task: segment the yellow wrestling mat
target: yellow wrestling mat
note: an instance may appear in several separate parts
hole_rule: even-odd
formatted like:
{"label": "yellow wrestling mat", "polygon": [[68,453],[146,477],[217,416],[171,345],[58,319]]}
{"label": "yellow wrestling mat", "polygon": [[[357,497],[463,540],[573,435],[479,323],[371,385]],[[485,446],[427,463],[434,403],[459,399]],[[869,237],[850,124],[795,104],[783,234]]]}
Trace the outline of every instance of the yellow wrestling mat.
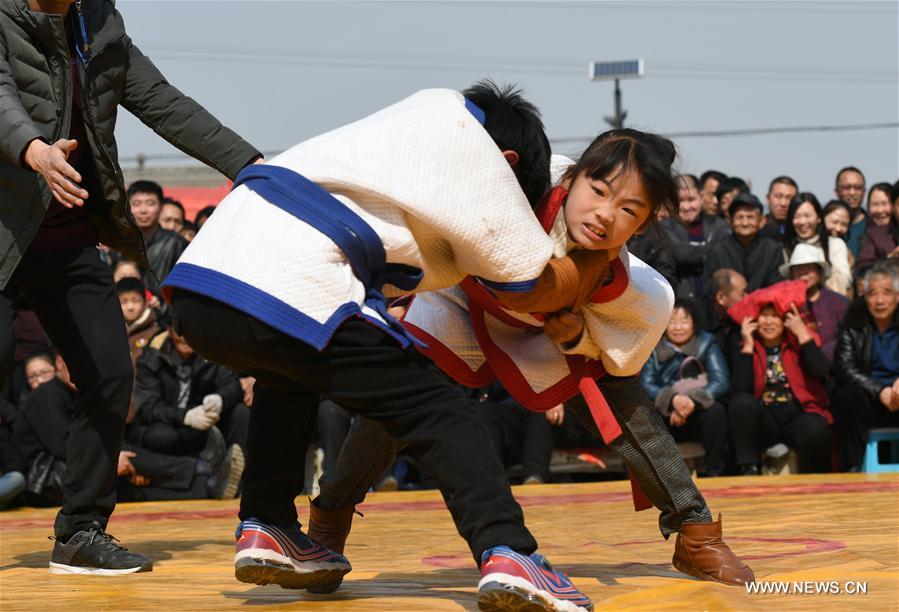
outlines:
{"label": "yellow wrestling mat", "polygon": [[[634,513],[628,482],[518,487],[514,490],[543,554],[570,575],[576,585],[593,599],[597,610],[835,610],[840,609],[899,610],[899,474],[834,474],[830,475],[704,479],[699,483],[714,514],[723,513],[726,540],[753,568],[762,588],[781,590],[764,595],[689,578],[672,569],[673,538],[667,543],[658,533],[656,510]],[[372,494],[360,509],[366,517],[356,518],[346,553],[354,567],[340,591],[331,596],[241,584],[234,579],[232,561],[237,502],[200,501],[122,504],[116,510],[108,529],[132,549],[148,555],[156,561],[154,572],[116,577],[62,576],[47,573],[54,510],[19,509],[0,514],[0,610],[17,610],[271,610],[290,609],[366,611],[476,610],[477,570],[437,491]],[[306,500],[298,500],[302,521],[307,516]]]}

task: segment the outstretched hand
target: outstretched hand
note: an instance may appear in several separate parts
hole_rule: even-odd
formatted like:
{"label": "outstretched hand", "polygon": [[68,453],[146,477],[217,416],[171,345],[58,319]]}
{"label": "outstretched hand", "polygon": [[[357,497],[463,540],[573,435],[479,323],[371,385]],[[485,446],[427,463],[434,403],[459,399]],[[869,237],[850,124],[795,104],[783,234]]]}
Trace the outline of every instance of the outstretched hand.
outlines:
{"label": "outstretched hand", "polygon": [[49,146],[38,138],[29,143],[24,156],[25,164],[40,175],[44,179],[56,200],[64,206],[70,208],[83,206],[89,194],[79,184],[83,178],[67,161],[69,156],[78,146],[77,140],[61,139]]}

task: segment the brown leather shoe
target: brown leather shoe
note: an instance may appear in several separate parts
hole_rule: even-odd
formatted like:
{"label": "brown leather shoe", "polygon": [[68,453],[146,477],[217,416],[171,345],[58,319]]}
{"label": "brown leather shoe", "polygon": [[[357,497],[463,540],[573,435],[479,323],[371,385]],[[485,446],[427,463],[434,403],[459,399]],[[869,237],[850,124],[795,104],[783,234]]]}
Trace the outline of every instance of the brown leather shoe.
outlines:
{"label": "brown leather shoe", "polygon": [[704,580],[713,581],[734,586],[739,586],[756,581],[752,570],[736,556],[722,539],[722,530],[721,515],[719,514],[718,521],[709,523],[683,523],[676,539],[674,556],[672,562],[675,568],[685,574]]}
{"label": "brown leather shoe", "polygon": [[[345,544],[351,530],[353,515],[355,511],[355,506],[336,510],[323,510],[316,505],[315,500],[310,500],[310,516],[307,528],[308,536],[329,549],[340,554],[344,552]],[[341,577],[333,582],[306,589],[314,593],[333,593],[341,585],[343,578]]]}

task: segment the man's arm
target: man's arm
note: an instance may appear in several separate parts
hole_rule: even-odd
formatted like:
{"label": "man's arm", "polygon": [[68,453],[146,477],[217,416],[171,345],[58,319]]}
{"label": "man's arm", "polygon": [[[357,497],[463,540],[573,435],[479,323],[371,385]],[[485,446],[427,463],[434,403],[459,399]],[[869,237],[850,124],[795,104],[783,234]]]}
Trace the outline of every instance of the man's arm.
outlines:
{"label": "man's arm", "polygon": [[876,402],[879,398],[880,392],[884,386],[866,374],[860,366],[861,356],[857,355],[851,332],[841,325],[835,355],[833,370],[838,382],[842,386],[852,385],[860,387]]}
{"label": "man's arm", "polygon": [[0,161],[19,166],[24,167],[24,154],[30,142],[36,139],[43,139],[42,135],[21,102],[19,91],[8,62],[8,51],[5,36],[0,28],[0,135]]}
{"label": "man's arm", "polygon": [[121,104],[162,137],[185,153],[222,173],[233,180],[241,169],[261,157],[261,153],[220,122],[198,103],[170,84],[150,60],[126,37],[128,53],[124,94]]}
{"label": "man's arm", "polygon": [[158,358],[154,355],[155,349],[148,349],[137,359],[135,385],[135,401],[137,409],[136,420],[144,424],[150,424],[158,422],[179,425],[183,424],[184,413],[174,405],[166,402],[162,383],[153,365]]}

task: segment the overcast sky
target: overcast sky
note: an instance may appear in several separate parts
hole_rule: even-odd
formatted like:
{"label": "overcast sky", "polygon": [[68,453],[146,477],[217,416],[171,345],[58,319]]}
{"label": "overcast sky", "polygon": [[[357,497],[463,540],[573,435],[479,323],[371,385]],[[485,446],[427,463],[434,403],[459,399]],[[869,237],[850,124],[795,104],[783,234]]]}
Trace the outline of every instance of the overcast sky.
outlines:
{"label": "overcast sky", "polygon": [[[130,36],[170,80],[261,150],[275,153],[312,136],[367,115],[425,87],[463,88],[483,76],[520,85],[541,111],[555,152],[575,154],[606,126],[602,118],[613,113],[613,83],[587,80],[588,61],[645,58],[645,78],[621,82],[628,126],[670,134],[717,131],[897,123],[899,111],[899,19],[898,2],[630,1],[385,2],[209,1],[118,0]],[[787,173],[825,202],[831,198],[835,171],[846,164],[861,167],[870,183],[899,179],[899,128],[783,133],[737,136],[676,136],[682,171],[699,173],[711,167],[750,180],[756,193],[763,196],[772,177]],[[123,165],[131,165],[136,154],[173,156],[178,152],[123,110],[116,132]]]}

